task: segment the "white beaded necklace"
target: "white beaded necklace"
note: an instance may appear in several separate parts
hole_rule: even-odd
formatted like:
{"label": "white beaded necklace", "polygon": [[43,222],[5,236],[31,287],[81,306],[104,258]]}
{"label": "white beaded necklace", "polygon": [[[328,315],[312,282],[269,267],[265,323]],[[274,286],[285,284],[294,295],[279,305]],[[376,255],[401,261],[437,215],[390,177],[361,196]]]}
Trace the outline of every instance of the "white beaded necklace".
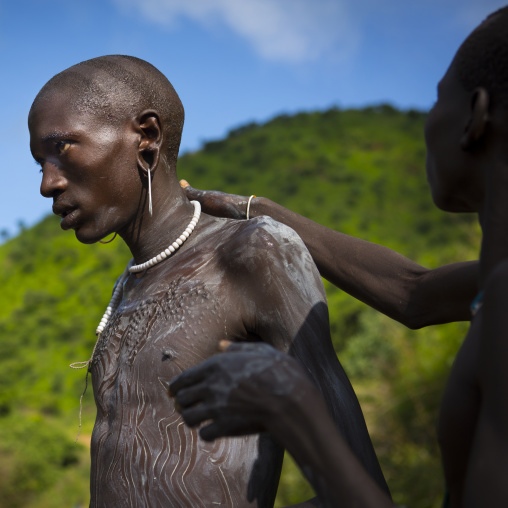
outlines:
{"label": "white beaded necklace", "polygon": [[197,201],[191,201],[195,209],[193,217],[185,231],[166,249],[156,256],[149,260],[139,265],[134,265],[129,268],[129,272],[134,273],[141,272],[157,264],[178,250],[190,235],[194,229],[199,219],[201,211],[201,204]]}
{"label": "white beaded necklace", "polygon": [[[159,254],[151,259],[141,264],[137,265],[133,264],[134,260],[130,261],[121,277],[116,284],[112,297],[100,322],[96,330],[96,334],[99,338],[106,326],[109,320],[119,303],[123,292],[123,284],[129,273],[138,273],[147,269],[159,263],[178,250],[181,246],[188,238],[193,231],[199,220],[201,211],[201,204],[197,201],[190,201],[194,206],[194,214],[188,226],[180,236],[167,248]],[[98,340],[97,341],[91,356],[89,360],[85,362],[79,362],[71,364],[71,367],[77,369],[87,367],[93,358]]]}
{"label": "white beaded necklace", "polygon": [[200,217],[201,209],[201,204],[197,201],[190,201],[194,206],[194,214],[188,226],[180,236],[167,248],[158,255],[143,263],[138,265],[133,265],[132,259],[121,278],[117,283],[110,302],[96,330],[96,335],[100,336],[111,316],[118,304],[123,290],[123,282],[129,273],[139,273],[159,263],[178,250],[180,247],[188,238],[193,231]]}
{"label": "white beaded necklace", "polygon": [[201,204],[197,201],[190,201],[194,206],[194,214],[188,226],[180,236],[166,249],[156,256],[141,264],[137,265],[132,265],[133,259],[129,264],[116,286],[109,304],[96,330],[96,335],[99,336],[106,326],[112,314],[118,305],[123,289],[123,282],[129,273],[139,273],[159,263],[178,250],[180,247],[188,238],[193,231],[200,217],[201,209]]}
{"label": "white beaded necklace", "polygon": [[[90,359],[85,362],[75,362],[69,366],[74,369],[81,369],[90,366],[101,334],[105,328],[109,320],[119,303],[123,292],[123,284],[129,273],[137,273],[145,270],[159,263],[175,252],[187,239],[193,231],[200,217],[201,209],[201,204],[197,201],[190,201],[194,206],[194,214],[191,221],[185,230],[176,241],[158,255],[146,262],[139,265],[133,265],[133,259],[129,262],[124,272],[116,284],[112,297],[102,318],[96,330],[97,339]],[[87,386],[89,369],[87,371],[85,382],[85,388],[80,398],[79,423],[79,427],[76,442],[80,434],[81,430],[82,399],[86,392]]]}

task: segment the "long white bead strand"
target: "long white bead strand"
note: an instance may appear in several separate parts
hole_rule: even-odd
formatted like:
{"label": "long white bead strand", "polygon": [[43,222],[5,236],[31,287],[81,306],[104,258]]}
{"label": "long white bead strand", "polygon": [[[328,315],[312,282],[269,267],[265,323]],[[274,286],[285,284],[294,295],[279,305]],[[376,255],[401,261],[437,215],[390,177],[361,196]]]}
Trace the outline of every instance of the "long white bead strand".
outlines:
{"label": "long white bead strand", "polygon": [[130,261],[121,277],[118,281],[109,304],[96,330],[97,340],[89,360],[82,362],[76,362],[71,364],[70,367],[74,369],[81,369],[89,366],[93,358],[100,335],[104,329],[112,314],[118,305],[122,295],[123,289],[123,284],[126,278],[129,274],[129,268],[132,264],[132,261]]}
{"label": "long white bead strand", "polygon": [[117,307],[122,296],[123,290],[123,284],[126,278],[129,274],[129,264],[121,277],[118,281],[113,293],[112,297],[100,322],[96,330],[96,335],[100,336],[107,324],[111,316]]}

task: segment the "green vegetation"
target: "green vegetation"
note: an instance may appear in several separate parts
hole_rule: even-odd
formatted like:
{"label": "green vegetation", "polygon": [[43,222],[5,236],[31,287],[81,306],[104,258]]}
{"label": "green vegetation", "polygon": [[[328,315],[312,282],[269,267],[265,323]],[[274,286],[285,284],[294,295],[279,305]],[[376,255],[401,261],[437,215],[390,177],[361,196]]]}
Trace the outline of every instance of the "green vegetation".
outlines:
{"label": "green vegetation", "polygon": [[[84,397],[83,429],[77,445],[72,444],[77,432],[78,399],[84,387],[84,371],[69,370],[68,363],[88,359],[94,343],[94,330],[108,302],[115,279],[121,274],[130,255],[120,240],[108,245],[81,246],[72,233],[61,232],[56,217],[49,217],[0,247],[0,391],[0,507],[56,508],[88,505],[88,441],[94,421],[94,405],[91,391]],[[392,248],[428,267],[477,257],[479,232],[471,215],[452,216],[434,209],[425,181],[423,129],[425,114],[416,111],[400,112],[387,105],[359,110],[336,110],[276,117],[265,125],[250,124],[232,131],[225,140],[206,143],[201,151],[181,156],[178,174],[199,188],[210,188],[246,195],[263,195],[330,227]],[[396,502],[416,508],[441,506],[442,477],[434,427],[445,378],[467,327],[464,323],[411,331],[366,307],[327,283],[332,332],[335,347],[358,392],[382,465]],[[313,494],[301,479],[296,467],[287,461],[276,505],[295,503]]]}

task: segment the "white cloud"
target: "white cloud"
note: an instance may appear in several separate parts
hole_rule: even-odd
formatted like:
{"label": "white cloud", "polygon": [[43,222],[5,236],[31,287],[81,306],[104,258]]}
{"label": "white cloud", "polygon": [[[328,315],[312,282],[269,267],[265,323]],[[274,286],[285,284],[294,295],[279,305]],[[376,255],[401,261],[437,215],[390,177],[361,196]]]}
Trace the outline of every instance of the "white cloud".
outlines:
{"label": "white cloud", "polygon": [[222,24],[250,43],[256,53],[265,59],[295,63],[314,60],[324,55],[331,55],[336,59],[346,59],[354,52],[358,44],[359,36],[347,7],[347,0],[114,0],[119,7],[137,9],[143,16],[152,21],[173,28],[180,18],[185,17],[206,27],[213,27]]}

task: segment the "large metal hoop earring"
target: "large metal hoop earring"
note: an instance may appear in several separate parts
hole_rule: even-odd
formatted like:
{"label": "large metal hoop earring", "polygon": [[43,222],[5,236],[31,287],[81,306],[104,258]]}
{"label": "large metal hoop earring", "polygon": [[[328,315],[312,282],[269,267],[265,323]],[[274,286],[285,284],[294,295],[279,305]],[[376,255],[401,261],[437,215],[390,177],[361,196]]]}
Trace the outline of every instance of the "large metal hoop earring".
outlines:
{"label": "large metal hoop earring", "polygon": [[116,232],[115,232],[113,237],[109,240],[105,241],[101,240],[99,240],[99,243],[103,244],[107,244],[110,243],[116,238],[117,234]]}

